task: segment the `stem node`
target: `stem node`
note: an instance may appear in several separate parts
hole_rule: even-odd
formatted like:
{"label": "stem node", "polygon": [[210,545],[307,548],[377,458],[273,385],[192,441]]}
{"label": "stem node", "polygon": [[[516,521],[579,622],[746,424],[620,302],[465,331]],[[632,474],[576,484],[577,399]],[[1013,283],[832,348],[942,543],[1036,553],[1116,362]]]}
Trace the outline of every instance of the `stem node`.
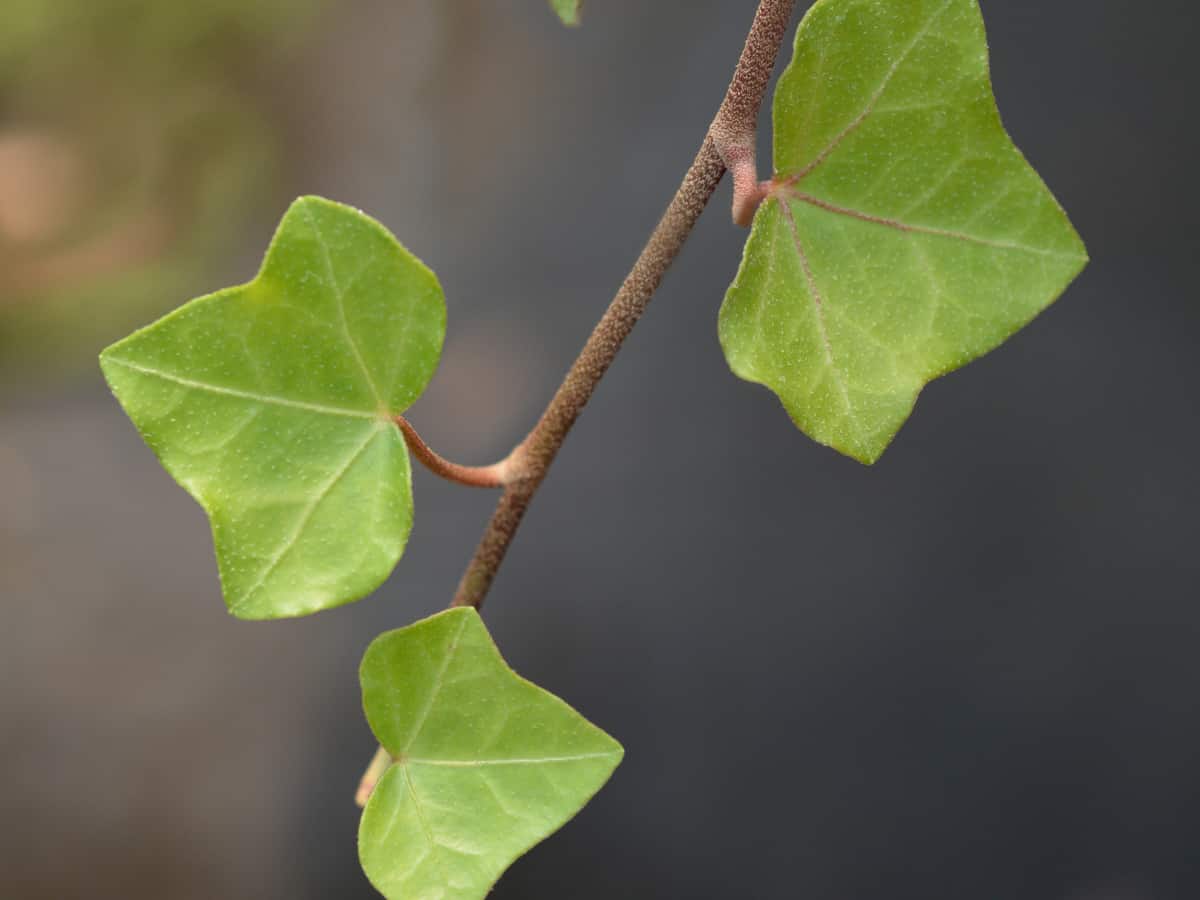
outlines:
{"label": "stem node", "polygon": [[407,419],[398,415],[394,419],[411,453],[433,473],[447,480],[466,486],[486,488],[505,487],[510,476],[510,457],[492,465],[479,467],[465,466],[448,461],[430,448]]}
{"label": "stem node", "polygon": [[760,107],[794,9],[795,0],[761,0],[725,98],[681,184],[631,270],[534,429],[503,464],[505,491],[459,586],[453,606],[481,606],[529,504],[568,433],[657,290],[665,274],[683,246],[728,167],[734,175],[734,221],[748,226],[765,193],[757,180],[754,151]]}

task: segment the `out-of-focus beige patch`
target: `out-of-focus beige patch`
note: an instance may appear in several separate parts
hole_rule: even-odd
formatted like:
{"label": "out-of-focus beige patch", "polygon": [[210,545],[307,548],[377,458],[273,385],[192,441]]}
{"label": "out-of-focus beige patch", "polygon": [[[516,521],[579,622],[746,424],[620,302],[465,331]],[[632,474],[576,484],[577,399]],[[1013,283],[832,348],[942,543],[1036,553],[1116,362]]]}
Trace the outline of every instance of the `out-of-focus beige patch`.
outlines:
{"label": "out-of-focus beige patch", "polygon": [[87,206],[91,187],[85,159],[70,142],[55,134],[27,129],[15,129],[0,133],[0,238],[11,243],[38,244],[52,242],[66,232]]}

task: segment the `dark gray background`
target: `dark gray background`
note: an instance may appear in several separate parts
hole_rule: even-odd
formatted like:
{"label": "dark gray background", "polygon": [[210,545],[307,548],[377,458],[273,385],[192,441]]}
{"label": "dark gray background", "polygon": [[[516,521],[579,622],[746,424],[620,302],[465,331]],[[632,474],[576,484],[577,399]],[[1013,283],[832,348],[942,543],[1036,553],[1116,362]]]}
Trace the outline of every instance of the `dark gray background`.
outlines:
{"label": "dark gray background", "polygon": [[[1094,261],[1063,298],[1003,349],[929,388],[891,450],[870,470],[815,445],[794,429],[772,396],[729,375],[716,340],[716,312],[741,250],[724,187],[563,451],[529,515],[485,611],[508,661],[621,739],[628,755],[611,783],[571,825],[510,870],[496,898],[810,898],[814,900],[1167,900],[1200,897],[1200,604],[1197,588],[1197,401],[1195,7],[1179,2],[984,0],[997,94],[1009,130],[1073,217]],[[352,790],[373,746],[359,708],[356,665],[372,635],[444,607],[494,500],[416,473],[417,524],[403,564],[376,597],[305,621],[249,626],[225,616],[203,515],[159,468],[94,374],[81,382],[11,384],[0,402],[0,772],[0,894],[6,897],[373,897],[357,865]],[[318,192],[371,210],[441,275],[451,326],[441,372],[411,415],[435,446],[463,461],[490,461],[522,437],[611,296],[690,161],[727,81],[755,3],[592,0],[583,30],[562,31],[537,1],[357,0],[340,4],[264,90],[290,148],[277,202],[263,209],[242,257],[195,286],[197,293],[250,275],[288,195]]]}

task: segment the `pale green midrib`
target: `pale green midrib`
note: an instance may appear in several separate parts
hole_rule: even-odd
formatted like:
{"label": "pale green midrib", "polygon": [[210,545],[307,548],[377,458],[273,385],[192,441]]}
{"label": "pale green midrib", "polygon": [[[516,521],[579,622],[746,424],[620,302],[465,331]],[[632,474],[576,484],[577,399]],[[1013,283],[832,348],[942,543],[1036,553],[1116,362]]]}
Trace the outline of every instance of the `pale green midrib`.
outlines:
{"label": "pale green midrib", "polygon": [[436,864],[441,871],[443,883],[447,886],[451,883],[447,873],[445,861],[441,856],[442,844],[437,841],[430,825],[424,814],[424,810],[407,768],[402,766],[401,770],[410,794],[415,812],[429,847],[430,855],[436,860]]}
{"label": "pale green midrib", "polygon": [[[350,331],[345,311],[343,287],[337,279],[330,250],[317,224],[310,207],[306,204],[303,208],[311,230],[321,250],[331,289],[336,301],[342,333],[371,393],[380,407],[384,405],[383,399],[372,377],[355,339]],[[353,283],[357,276],[348,283]]]}
{"label": "pale green midrib", "polygon": [[401,756],[406,754],[415,744],[424,728],[430,714],[444,684],[445,677],[467,626],[469,617],[463,616],[458,629],[448,646],[441,666],[436,674],[426,702],[417,718]]}
{"label": "pale green midrib", "polygon": [[877,106],[901,66],[905,63],[912,52],[929,33],[935,23],[951,5],[954,0],[946,0],[943,4],[926,22],[885,73],[880,85],[874,92],[861,112],[831,140],[829,144],[794,177],[798,181],[819,168],[847,137],[863,125]]}
{"label": "pale green midrib", "polygon": [[[772,289],[776,267],[776,263],[779,253],[779,237],[781,229],[777,227],[773,230],[770,248],[767,258],[766,269],[761,284],[767,291]],[[764,322],[764,317],[766,313],[767,304],[761,302],[756,304],[755,315],[755,327],[761,339],[765,339],[769,332]]]}
{"label": "pale green midrib", "polygon": [[228,396],[253,402],[300,410],[345,418],[364,419],[379,419],[378,413],[344,408],[258,393],[199,381],[172,373],[144,366],[111,356],[106,356],[104,361],[150,376],[159,378],[189,388],[214,394]]}
{"label": "pale green midrib", "polygon": [[434,767],[472,768],[514,765],[538,765],[556,763],[565,763],[597,759],[611,759],[620,755],[618,750],[553,757],[473,760],[445,760],[405,757],[399,765],[420,765]]}
{"label": "pale green midrib", "polygon": [[[442,854],[448,845],[438,839],[426,816],[422,802],[409,770],[414,766],[463,768],[475,768],[498,765],[542,765],[554,763],[566,763],[596,759],[607,759],[620,758],[619,750],[559,757],[525,758],[502,760],[462,761],[418,759],[409,758],[395,764],[400,770],[412,802],[413,808],[428,846],[430,856],[434,858],[446,884],[451,884],[447,877],[445,861]],[[398,805],[384,834],[390,834],[400,810]]]}
{"label": "pale green midrib", "polygon": [[791,233],[796,251],[809,288],[820,337],[827,361],[827,368],[832,374],[846,409],[846,418],[853,428],[858,426],[858,418],[849,396],[847,381],[847,374],[841,371],[834,357],[833,345],[828,332],[825,316],[824,301],[809,260],[802,243],[797,225],[789,205],[783,204],[781,208]]}
{"label": "pale green midrib", "polygon": [[382,423],[368,429],[366,438],[362,441],[324,484],[319,487],[301,514],[295,528],[252,586],[237,600],[231,603],[231,610],[238,611],[244,609],[255,595],[264,585],[282,561],[295,546],[320,505],[362,455],[379,434],[386,429]]}
{"label": "pale green midrib", "polygon": [[[1014,242],[990,239],[948,229],[916,225],[840,206],[827,200],[790,189],[786,191],[791,197],[831,213],[845,215],[866,222],[907,232],[959,240],[1000,249],[1009,249],[1039,255],[1076,261],[1086,258],[1086,253],[1040,248]],[[914,49],[928,36],[934,25],[952,4],[952,0],[947,0],[930,17],[892,64],[860,113],[832,139],[828,145],[796,173],[789,175],[785,173],[789,186],[795,185],[814,173],[836,151],[846,138],[864,124],[874,111],[900,68],[908,59]]]}

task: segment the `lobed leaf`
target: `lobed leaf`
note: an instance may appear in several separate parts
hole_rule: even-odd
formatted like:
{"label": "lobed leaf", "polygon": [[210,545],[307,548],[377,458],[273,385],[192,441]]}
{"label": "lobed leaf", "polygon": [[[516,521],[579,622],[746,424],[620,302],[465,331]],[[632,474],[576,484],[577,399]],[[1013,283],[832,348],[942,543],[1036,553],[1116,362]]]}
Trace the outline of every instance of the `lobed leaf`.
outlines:
{"label": "lobed leaf", "polygon": [[369,647],[360,666],[364,709],[374,734],[395,760],[374,789],[362,817],[359,834],[360,860],[369,879],[386,897],[400,900],[479,900],[513,861],[573,817],[610,776],[624,754],[620,745],[558,698],[516,675],[504,662],[475,610],[459,607],[379,637]]}
{"label": "lobed leaf", "polygon": [[224,596],[230,612],[242,618],[257,619],[302,615],[351,601],[373,591],[396,566],[411,527],[412,506],[408,450],[393,420],[421,394],[437,366],[445,329],[445,301],[436,277],[376,222],[354,209],[315,197],[297,199],[284,216],[255,280],[190,302],[154,324],[105,349],[100,364],[115,395],[168,472],[200,503],[210,517]]}
{"label": "lobed leaf", "polygon": [[816,440],[869,464],[878,458],[909,415],[923,385],[995,348],[1050,304],[1086,265],[1086,251],[1062,209],[1004,131],[991,89],[984,26],[976,0],[818,0],[798,29],[793,60],[780,79],[774,98],[775,174],[768,198],[757,213],[739,271],[721,309],[718,334],[733,372],[774,390],[799,428]]}

